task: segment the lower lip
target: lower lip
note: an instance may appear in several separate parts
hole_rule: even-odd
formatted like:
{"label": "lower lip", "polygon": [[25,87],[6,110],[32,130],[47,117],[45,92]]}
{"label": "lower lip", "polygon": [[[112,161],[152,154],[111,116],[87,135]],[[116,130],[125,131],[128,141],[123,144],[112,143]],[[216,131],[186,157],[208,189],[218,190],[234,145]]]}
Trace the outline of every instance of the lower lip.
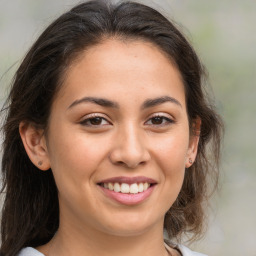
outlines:
{"label": "lower lip", "polygon": [[155,187],[155,185],[151,186],[147,189],[148,190],[136,194],[124,193],[112,191],[101,186],[99,186],[106,196],[122,204],[127,205],[134,205],[139,204],[145,201],[152,193]]}

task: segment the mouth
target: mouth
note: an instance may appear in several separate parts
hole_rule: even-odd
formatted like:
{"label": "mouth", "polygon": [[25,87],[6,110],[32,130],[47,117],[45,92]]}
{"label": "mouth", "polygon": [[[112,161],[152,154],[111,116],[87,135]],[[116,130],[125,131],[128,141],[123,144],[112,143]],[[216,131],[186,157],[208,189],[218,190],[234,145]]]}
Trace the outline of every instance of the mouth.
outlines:
{"label": "mouth", "polygon": [[136,194],[141,193],[145,191],[150,187],[154,185],[155,184],[147,183],[149,182],[128,184],[126,183],[120,183],[116,182],[114,183],[108,182],[110,183],[100,183],[99,185],[102,187],[111,191],[129,194]]}
{"label": "mouth", "polygon": [[117,177],[105,180],[104,180],[96,184],[99,186],[106,196],[122,204],[131,205],[140,203],[150,196],[154,188],[157,183],[155,180],[144,177]]}

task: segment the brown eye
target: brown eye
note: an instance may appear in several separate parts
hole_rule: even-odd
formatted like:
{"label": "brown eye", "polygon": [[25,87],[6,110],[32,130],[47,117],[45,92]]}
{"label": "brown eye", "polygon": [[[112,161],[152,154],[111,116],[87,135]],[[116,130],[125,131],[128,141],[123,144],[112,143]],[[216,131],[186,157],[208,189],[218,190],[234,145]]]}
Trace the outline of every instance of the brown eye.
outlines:
{"label": "brown eye", "polygon": [[164,126],[169,125],[175,122],[171,119],[165,116],[162,116],[158,115],[160,116],[155,116],[149,119],[146,123],[147,125],[158,126]]}
{"label": "brown eye", "polygon": [[163,123],[164,119],[164,117],[162,117],[156,116],[158,117],[153,117],[151,120],[152,124],[154,125],[158,125]]}
{"label": "brown eye", "polygon": [[102,121],[102,118],[100,117],[94,117],[96,118],[92,118],[87,121],[90,121],[91,125],[100,125]]}
{"label": "brown eye", "polygon": [[88,118],[80,122],[80,124],[82,124],[84,126],[102,126],[110,124],[105,118],[99,116],[95,116],[95,117]]}

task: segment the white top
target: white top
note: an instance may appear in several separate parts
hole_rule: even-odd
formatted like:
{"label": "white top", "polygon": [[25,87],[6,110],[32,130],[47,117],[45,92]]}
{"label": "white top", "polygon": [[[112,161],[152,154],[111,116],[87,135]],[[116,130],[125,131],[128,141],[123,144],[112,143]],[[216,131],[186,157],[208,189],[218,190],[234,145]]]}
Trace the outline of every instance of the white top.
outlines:
{"label": "white top", "polygon": [[207,256],[207,255],[200,253],[192,251],[188,248],[182,245],[178,245],[177,247],[180,251],[182,254],[182,256]]}
{"label": "white top", "polygon": [[[23,249],[22,249],[17,256],[45,256],[45,255],[41,253],[37,250],[31,247],[27,247]],[[180,245],[177,246],[177,247],[180,251],[182,254],[182,256],[207,256],[207,255],[191,251],[191,250],[184,246]],[[166,244],[166,246],[168,250],[168,246]]]}
{"label": "white top", "polygon": [[43,256],[45,255],[41,253],[37,250],[31,247],[27,247],[23,249],[18,253],[18,255],[16,256]]}

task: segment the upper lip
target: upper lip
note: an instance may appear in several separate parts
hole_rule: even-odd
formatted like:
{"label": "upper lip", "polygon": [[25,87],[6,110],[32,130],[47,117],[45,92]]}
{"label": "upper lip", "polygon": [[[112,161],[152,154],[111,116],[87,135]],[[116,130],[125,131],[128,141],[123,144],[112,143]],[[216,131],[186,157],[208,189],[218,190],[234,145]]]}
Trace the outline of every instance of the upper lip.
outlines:
{"label": "upper lip", "polygon": [[99,182],[98,183],[98,184],[105,183],[125,183],[129,184],[138,183],[148,183],[153,184],[157,183],[154,179],[143,176],[132,177],[122,176],[117,176],[119,177],[114,177],[102,180]]}

